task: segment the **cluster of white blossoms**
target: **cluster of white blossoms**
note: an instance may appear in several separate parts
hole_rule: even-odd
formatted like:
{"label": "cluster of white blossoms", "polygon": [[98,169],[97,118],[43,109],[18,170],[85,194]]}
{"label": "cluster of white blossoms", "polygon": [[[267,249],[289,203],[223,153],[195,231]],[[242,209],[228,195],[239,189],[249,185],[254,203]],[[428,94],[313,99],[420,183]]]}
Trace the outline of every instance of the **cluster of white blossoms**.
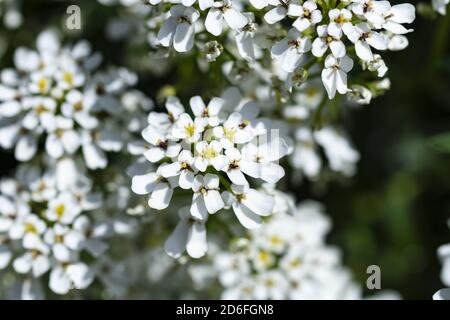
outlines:
{"label": "cluster of white blossoms", "polygon": [[[241,58],[253,64],[264,56],[263,49],[268,49],[275,64],[285,73],[294,75],[299,71],[307,70],[317,63],[321,66],[321,79],[330,99],[337,93],[346,94],[350,91],[347,80],[347,74],[353,69],[355,57],[363,64],[370,65],[381,77],[386,73],[379,68],[387,70],[381,56],[373,52],[405,47],[401,43],[407,42],[403,35],[412,31],[403,25],[413,23],[415,16],[415,7],[410,4],[391,5],[388,1],[360,0],[344,1],[327,0],[287,1],[276,0],[270,1],[263,0],[239,1],[235,0],[213,1],[184,1],[166,6],[165,1],[151,0],[150,4],[171,8],[168,12],[162,11],[165,18],[157,36],[158,43],[165,47],[173,47],[176,52],[187,52],[194,48],[196,34],[208,34],[218,39],[227,29],[229,37],[234,38],[237,51]],[[280,28],[275,24],[281,22],[291,26],[289,30],[276,33],[267,31],[264,26],[272,27],[275,31]],[[212,51],[221,51],[220,47],[216,46]]]}
{"label": "cluster of white blossoms", "polygon": [[[248,236],[236,240],[230,247],[230,251],[221,251],[214,258],[214,263],[220,282],[224,289],[222,293],[222,299],[361,299],[360,287],[352,281],[350,273],[342,266],[339,252],[336,248],[325,245],[325,237],[330,227],[329,219],[324,215],[322,206],[315,202],[306,201],[296,206],[293,199],[287,195],[280,192],[274,192],[277,204],[275,212],[262,228],[250,231]],[[273,190],[268,191],[273,194]]]}
{"label": "cluster of white blossoms", "polygon": [[257,117],[259,111],[257,105],[251,101],[236,102],[236,97],[214,97],[206,102],[198,95],[189,100],[190,110],[186,110],[176,97],[167,98],[166,106],[167,112],[162,113],[150,112],[148,119],[148,126],[142,133],[146,143],[130,144],[130,151],[143,155],[152,164],[148,173],[134,176],[132,182],[132,190],[140,195],[150,194],[148,204],[152,209],[161,210],[168,208],[175,189],[188,191],[192,198],[191,206],[180,212],[180,221],[175,231],[166,243],[166,252],[178,258],[185,249],[191,257],[198,258],[204,255],[207,249],[205,224],[209,216],[225,209],[232,208],[238,220],[245,228],[252,229],[261,225],[263,217],[271,214],[274,204],[273,198],[253,188],[256,179],[273,184],[284,176],[284,169],[276,162],[291,151],[289,140],[280,135],[280,131],[270,119]]}
{"label": "cluster of white blossoms", "polygon": [[103,255],[108,248],[107,239],[113,233],[112,221],[97,212],[102,206],[102,194],[93,190],[91,181],[80,174],[76,183],[63,189],[59,188],[55,172],[48,171],[41,174],[36,167],[18,169],[15,178],[5,178],[0,181],[0,269],[11,268],[22,281],[20,298],[25,299],[39,299],[44,297],[45,291],[41,282],[48,279],[48,287],[56,294],[66,294],[72,289],[84,289],[91,284],[95,276],[95,267],[88,262]]}
{"label": "cluster of white blossoms", "polygon": [[[128,138],[129,132],[141,130],[139,110],[127,110],[127,104],[140,105],[147,110],[153,105],[137,92],[128,89],[137,82],[137,77],[125,69],[111,69],[105,72],[93,72],[101,62],[101,55],[91,53],[91,45],[83,40],[72,46],[62,47],[56,33],[52,31],[44,31],[36,38],[36,50],[21,47],[16,50],[14,56],[15,69],[3,69],[0,74],[0,146],[6,149],[14,149],[15,158],[20,161],[29,161],[41,150],[39,146],[44,145],[46,155],[58,160],[67,157],[74,157],[81,154],[88,169],[104,169],[108,163],[107,153],[120,151]],[[123,131],[124,126],[129,130]]]}
{"label": "cluster of white blossoms", "polygon": [[[438,255],[441,261],[442,265],[441,273],[440,277],[442,282],[447,288],[440,290],[433,295],[433,299],[438,300],[450,300],[450,244],[444,244],[438,248]],[[448,222],[449,229],[450,227],[450,219]]]}

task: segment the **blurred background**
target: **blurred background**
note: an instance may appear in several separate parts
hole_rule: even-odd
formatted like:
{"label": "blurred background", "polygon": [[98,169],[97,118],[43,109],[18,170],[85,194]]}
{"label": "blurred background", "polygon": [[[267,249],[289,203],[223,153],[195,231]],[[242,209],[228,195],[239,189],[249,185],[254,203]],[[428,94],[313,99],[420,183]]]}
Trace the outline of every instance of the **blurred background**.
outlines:
{"label": "blurred background", "polygon": [[[450,214],[450,15],[443,17],[432,13],[427,6],[421,6],[423,14],[418,16],[413,27],[416,31],[408,35],[410,46],[401,53],[390,52],[384,56],[388,66],[392,87],[385,95],[373,100],[370,105],[353,109],[345,115],[344,124],[361,156],[356,176],[349,178],[332,179],[326,186],[308,183],[303,183],[297,194],[298,199],[316,199],[324,203],[335,224],[328,241],[343,249],[344,262],[353,272],[357,281],[364,285],[367,277],[366,267],[375,263],[382,268],[382,289],[395,289],[406,299],[430,299],[434,292],[442,287],[439,277],[441,266],[435,251],[439,245],[450,242],[450,230],[447,224]],[[108,41],[105,30],[110,18],[122,14],[115,6],[101,6],[95,1],[58,1],[29,0],[16,2],[24,18],[20,27],[9,29],[0,24],[0,68],[12,65],[11,57],[15,48],[21,45],[32,46],[38,32],[50,25],[62,27],[67,5],[75,2],[82,8],[82,31],[65,31],[68,39],[87,38],[93,45],[94,49],[105,53],[105,64],[112,63],[129,66],[140,75],[139,88],[154,99],[164,84],[189,82],[194,72],[189,63],[180,62],[166,79],[151,75],[146,64],[146,47],[136,39],[120,39],[115,42]],[[0,151],[0,176],[11,174],[17,164],[11,153]],[[127,50],[131,50],[140,60],[137,69],[134,61],[128,61]],[[192,88],[186,87],[186,92],[192,92]]]}

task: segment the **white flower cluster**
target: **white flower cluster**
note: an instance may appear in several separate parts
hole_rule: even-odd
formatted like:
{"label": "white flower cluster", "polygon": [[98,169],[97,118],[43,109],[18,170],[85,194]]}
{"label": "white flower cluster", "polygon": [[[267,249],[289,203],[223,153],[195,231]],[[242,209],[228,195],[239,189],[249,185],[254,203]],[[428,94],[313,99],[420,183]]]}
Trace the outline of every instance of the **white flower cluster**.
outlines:
{"label": "white flower cluster", "polygon": [[136,99],[142,99],[142,105],[148,110],[152,103],[146,100],[137,92],[129,91],[128,87],[137,81],[136,76],[124,69],[112,69],[106,72],[91,72],[101,63],[101,55],[91,53],[91,46],[85,41],[81,41],[71,47],[61,47],[57,34],[51,31],[44,31],[37,37],[36,50],[21,47],[16,50],[14,57],[15,69],[3,69],[0,74],[0,146],[7,149],[15,148],[15,158],[20,161],[30,161],[40,150],[41,142],[45,147],[46,154],[55,160],[68,156],[75,157],[81,149],[85,164],[90,169],[105,168],[108,163],[107,152],[119,152],[126,141],[128,132],[124,132],[121,128],[127,127],[127,131],[140,130],[139,117],[139,110],[132,115],[126,113],[127,104],[137,104]]}
{"label": "white flower cluster", "polygon": [[[322,82],[331,100],[336,93],[347,94],[350,90],[347,83],[347,73],[353,69],[353,59],[357,58],[364,64],[368,64],[382,77],[387,69],[380,55],[373,53],[373,49],[380,51],[391,49],[395,50],[405,46],[401,44],[406,41],[403,35],[412,31],[402,25],[412,23],[415,18],[415,7],[410,4],[391,5],[388,1],[361,0],[343,1],[325,0],[321,1],[279,0],[250,0],[251,5],[258,10],[251,12],[244,12],[251,9],[246,1],[229,0],[217,1],[210,0],[200,1],[183,0],[180,4],[171,4],[169,12],[164,13],[165,18],[156,38],[161,46],[174,48],[177,52],[188,52],[194,47],[196,34],[207,33],[215,37],[221,36],[225,29],[230,31],[229,36],[235,39],[237,50],[241,58],[252,63],[262,58],[262,49],[270,49],[270,55],[279,69],[288,74],[294,74],[300,69],[308,69],[318,62],[322,69],[321,74]],[[270,32],[262,26],[272,26],[286,19],[291,26],[286,35],[281,32],[274,37],[274,31]],[[263,17],[264,23],[261,27],[256,24],[260,9],[267,9]],[[162,2],[157,0],[149,3],[156,5]]]}
{"label": "white flower cluster", "polygon": [[[446,244],[438,247],[438,255],[442,263],[441,276],[441,280],[447,288],[440,290],[433,295],[433,300],[450,300],[450,244]],[[449,229],[450,227],[450,219],[448,222]]]}
{"label": "white flower cluster", "polygon": [[166,251],[171,255],[177,257],[186,249],[191,257],[198,258],[204,255],[207,249],[205,224],[210,214],[216,213],[225,208],[232,208],[240,223],[246,228],[252,229],[261,225],[261,217],[271,214],[274,204],[273,198],[252,188],[254,184],[250,178],[273,184],[283,177],[284,169],[276,162],[291,151],[288,140],[280,135],[280,131],[270,119],[258,118],[258,108],[253,101],[236,102],[234,98],[214,97],[205,103],[200,96],[190,98],[191,115],[183,106],[177,98],[171,97],[166,101],[166,113],[149,113],[148,126],[142,133],[147,145],[137,144],[130,145],[130,150],[137,154],[142,153],[153,166],[148,173],[133,177],[132,190],[141,195],[150,194],[148,202],[150,207],[159,210],[168,208],[175,188],[188,191],[192,196],[192,205],[180,214],[180,221],[175,231],[166,243]]}
{"label": "white flower cluster", "polygon": [[295,207],[292,199],[285,194],[276,191],[275,196],[277,200],[276,211],[262,228],[250,231],[248,237],[238,239],[231,247],[230,251],[222,251],[213,258],[220,282],[224,289],[222,299],[360,299],[360,289],[351,279],[350,273],[342,267],[339,250],[325,244],[325,238],[330,226],[329,221],[323,213],[323,209],[318,203],[306,201]]}
{"label": "white flower cluster", "polygon": [[99,210],[102,206],[102,194],[92,190],[92,181],[80,175],[76,184],[64,189],[58,187],[56,173],[49,171],[41,174],[35,167],[18,170],[15,179],[1,179],[0,184],[0,269],[5,269],[10,265],[14,272],[23,280],[21,294],[21,299],[40,299],[45,295],[41,282],[49,274],[48,286],[56,294],[66,294],[72,289],[84,289],[91,284],[95,276],[95,269],[89,262],[105,253],[108,247],[106,239],[112,235],[112,221],[99,214],[91,215],[90,212]]}

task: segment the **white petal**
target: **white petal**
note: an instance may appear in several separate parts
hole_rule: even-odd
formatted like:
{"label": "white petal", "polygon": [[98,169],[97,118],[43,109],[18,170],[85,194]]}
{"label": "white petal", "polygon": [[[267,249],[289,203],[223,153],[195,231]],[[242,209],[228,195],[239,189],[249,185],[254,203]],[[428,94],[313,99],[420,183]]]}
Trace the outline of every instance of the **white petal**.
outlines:
{"label": "white petal", "polygon": [[66,270],[67,274],[72,282],[73,282],[73,286],[77,289],[84,289],[86,288],[93,282],[94,278],[94,274],[93,270],[83,263],[75,263],[77,264],[72,264],[68,266]]}
{"label": "white petal", "polygon": [[140,195],[144,195],[149,193],[152,192],[157,184],[158,175],[157,174],[152,172],[148,174],[135,176],[132,179],[132,187],[131,187],[133,192]]}
{"label": "white petal", "polygon": [[185,189],[191,189],[193,181],[194,181],[194,176],[195,176],[193,172],[188,170],[183,170],[180,175],[179,180],[179,184],[180,188]]}
{"label": "white petal", "polygon": [[9,263],[12,257],[12,254],[8,247],[5,245],[0,245],[0,270],[4,269]]}
{"label": "white petal", "polygon": [[276,183],[284,176],[285,172],[283,168],[279,165],[271,162],[272,163],[266,163],[261,166],[261,173],[260,178],[269,183],[274,184]]}
{"label": "white petal", "polygon": [[208,215],[208,209],[207,209],[205,204],[205,200],[202,194],[200,193],[194,193],[192,203],[190,209],[190,214],[194,217],[199,220],[206,220]]}
{"label": "white petal", "polygon": [[216,8],[211,8],[208,13],[205,22],[205,27],[207,31],[216,36],[219,36],[222,32],[223,27],[223,23],[222,19],[223,17],[221,12]]}
{"label": "white petal", "polygon": [[224,207],[224,203],[219,192],[216,190],[209,190],[204,196],[204,200],[207,210],[210,214],[214,214],[215,213]]}
{"label": "white petal", "polygon": [[174,258],[179,258],[185,250],[188,234],[189,226],[186,220],[180,220],[177,225],[175,229],[166,241],[164,247],[165,250],[168,255]]}
{"label": "white petal", "polygon": [[343,42],[341,41],[332,41],[329,46],[330,46],[331,51],[336,58],[341,58],[345,56],[346,54],[346,48]]}
{"label": "white petal", "polygon": [[158,210],[162,210],[168,207],[170,203],[173,194],[173,190],[169,185],[168,183],[158,183],[154,189],[149,199],[148,203],[150,207]]}
{"label": "white petal", "polygon": [[204,223],[194,223],[189,229],[187,240],[186,250],[189,255],[193,258],[201,258],[206,254],[208,246],[207,247],[206,233],[206,229]]}
{"label": "white petal", "polygon": [[327,92],[329,99],[333,99],[336,93],[336,82],[335,78],[336,78],[335,72],[331,69],[323,69],[321,75],[322,81],[325,88]]}
{"label": "white petal", "polygon": [[260,227],[262,222],[260,216],[257,215],[244,206],[238,203],[234,203],[233,205],[233,209],[235,213],[235,214],[242,226],[243,226],[247,229],[254,229]]}
{"label": "white petal", "polygon": [[286,17],[286,12],[287,14],[286,8],[282,6],[278,6],[268,11],[264,16],[265,21],[269,24],[273,24],[279,21],[280,21]]}
{"label": "white petal", "polygon": [[186,23],[179,23],[176,29],[176,30],[173,41],[174,45],[174,49],[179,52],[186,52],[191,50],[193,46],[194,42],[194,40],[195,30],[193,25]]}
{"label": "white petal", "polygon": [[345,94],[348,92],[347,83],[347,74],[341,70],[338,70],[336,74],[336,87],[337,91],[341,94]]}
{"label": "white petal", "polygon": [[248,184],[248,183],[244,175],[241,171],[240,169],[232,169],[227,171],[227,175],[232,182],[233,183],[239,185],[244,185]]}
{"label": "white petal", "polygon": [[58,294],[66,294],[71,288],[71,284],[70,280],[62,267],[58,267],[54,269],[53,269],[51,273],[50,274],[49,286],[52,291]]}
{"label": "white petal", "polygon": [[408,3],[393,5],[389,13],[393,15],[392,20],[398,23],[412,23],[415,19],[415,6],[411,4]]}
{"label": "white petal", "polygon": [[15,158],[19,161],[27,161],[31,159],[36,153],[37,149],[37,143],[35,138],[29,135],[27,135],[20,138],[19,139],[16,146],[15,151]]}
{"label": "white petal", "polygon": [[360,58],[365,61],[369,61],[373,60],[373,56],[372,52],[368,43],[364,41],[358,41],[355,43],[355,47],[356,53],[358,56]]}
{"label": "white petal", "polygon": [[267,216],[271,214],[273,210],[275,203],[273,197],[262,192],[258,191],[254,189],[249,189],[244,200],[242,200],[242,204],[249,208],[253,212],[259,215],[263,216]]}
{"label": "white petal", "polygon": [[96,145],[88,143],[88,144],[83,145],[83,149],[82,147],[84,159],[88,168],[93,170],[105,168],[107,164],[107,158],[105,152],[96,146]]}
{"label": "white petal", "polygon": [[149,161],[153,163],[155,163],[161,160],[165,155],[165,153],[163,149],[158,147],[154,147],[144,152],[144,154],[145,158]]}
{"label": "white petal", "polygon": [[175,18],[169,18],[165,23],[161,29],[159,31],[157,37],[158,40],[161,44],[162,45],[166,47],[169,47],[172,42],[174,35],[176,30],[177,22]]}
{"label": "white petal", "polygon": [[163,177],[171,177],[176,176],[181,173],[180,172],[181,168],[181,164],[179,162],[176,162],[172,163],[166,163],[159,166],[158,171]]}
{"label": "white petal", "polygon": [[312,54],[317,57],[322,57],[328,48],[326,41],[321,38],[317,38],[313,41],[312,46]]}
{"label": "white petal", "polygon": [[224,18],[228,25],[233,29],[240,29],[244,27],[247,23],[247,18],[240,12],[235,8],[233,7],[225,10],[224,14]]}

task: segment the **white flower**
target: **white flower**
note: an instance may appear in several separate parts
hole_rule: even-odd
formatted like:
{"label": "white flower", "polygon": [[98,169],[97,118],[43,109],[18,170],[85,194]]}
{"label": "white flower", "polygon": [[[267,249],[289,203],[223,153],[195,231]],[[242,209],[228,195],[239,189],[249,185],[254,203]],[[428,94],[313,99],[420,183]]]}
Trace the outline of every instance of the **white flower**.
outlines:
{"label": "white flower", "polygon": [[78,133],[73,129],[74,125],[72,120],[70,119],[59,116],[55,117],[55,127],[50,131],[48,136],[46,140],[45,147],[48,154],[52,157],[57,159],[61,157],[66,154],[73,154],[79,147],[81,142]]}
{"label": "white flower", "polygon": [[261,217],[270,215],[271,214],[275,203],[273,198],[259,191],[250,188],[246,185],[241,186],[233,184],[231,186],[232,192],[224,192],[223,196],[226,200],[226,203],[231,205],[235,214],[241,225],[248,229],[254,229],[260,227],[262,223]]}
{"label": "white flower", "polygon": [[192,204],[190,208],[190,214],[195,218],[201,220],[205,220],[208,214],[213,214],[222,209],[225,205],[220,193],[219,184],[219,176],[211,174],[206,174],[205,176],[199,175],[196,176],[192,185],[192,189],[194,192],[192,200]]}
{"label": "white flower", "polygon": [[170,140],[159,130],[155,127],[150,125],[142,131],[142,136],[150,145],[143,154],[148,161],[155,163],[159,161],[165,157],[176,157],[180,152],[181,148],[180,144],[177,143]]}
{"label": "white flower", "polygon": [[172,129],[171,133],[173,137],[178,139],[182,139],[189,143],[197,142],[201,137],[201,135],[204,130],[204,121],[196,117],[194,122],[189,114],[183,112],[179,117]]}
{"label": "white flower", "polygon": [[189,213],[189,208],[182,208],[179,212],[179,217],[180,219],[175,229],[165,243],[165,251],[171,256],[178,259],[185,250],[191,258],[201,258],[206,254],[208,246],[206,239],[206,232],[205,223],[207,219],[206,215],[204,219],[197,219],[192,217]]}
{"label": "white flower", "polygon": [[301,32],[307,29],[311,26],[319,23],[322,19],[322,15],[321,11],[317,9],[317,5],[314,1],[308,0],[303,3],[302,5],[290,3],[288,9],[287,15],[295,17],[298,17],[294,22],[292,26],[296,28],[297,30]]}
{"label": "white flower", "polygon": [[97,129],[93,131],[87,131],[85,130],[81,132],[81,144],[83,155],[86,165],[90,169],[101,169],[106,167],[108,163],[107,154],[106,152],[117,152],[121,150],[123,144],[121,135],[118,129],[112,126],[105,126],[105,127]]}
{"label": "white flower", "polygon": [[415,19],[415,6],[406,2],[405,4],[400,4],[392,6],[385,14],[384,17],[385,21],[382,26],[384,29],[389,31],[395,34],[403,34],[408,33],[413,31],[413,29],[406,29],[402,24],[406,23],[411,24]]}
{"label": "white flower", "polygon": [[55,221],[59,222],[63,224],[71,224],[76,217],[80,214],[81,210],[74,197],[69,193],[61,193],[58,197],[50,200],[49,203],[49,207],[46,213],[46,218],[51,221]]}
{"label": "white flower", "polygon": [[218,126],[213,129],[214,136],[220,139],[220,144],[226,149],[234,147],[235,144],[243,144],[247,143],[253,139],[255,135],[248,119],[247,119],[239,112],[232,112],[222,126]]}
{"label": "white flower", "polygon": [[242,170],[248,175],[254,178],[259,178],[269,183],[277,183],[284,175],[284,169],[276,162],[289,153],[289,147],[287,144],[283,143],[276,139],[272,140],[274,141],[260,142],[258,146],[252,143],[244,145],[241,152],[243,161],[241,163]]}
{"label": "white flower", "polygon": [[321,76],[323,84],[327,92],[330,99],[334,98],[336,91],[341,94],[345,94],[348,92],[347,83],[347,74],[353,67],[353,60],[346,56],[339,58],[329,55],[325,60],[325,67],[322,71]]}
{"label": "white flower", "polygon": [[354,32],[354,27],[351,21],[352,19],[352,14],[349,10],[345,9],[332,9],[328,13],[330,21],[328,28],[327,33],[335,37],[340,37],[343,32],[347,37]]}
{"label": "white flower", "polygon": [[56,293],[61,295],[66,294],[72,289],[77,289],[79,290],[87,288],[92,282],[94,279],[94,275],[93,270],[83,263],[68,263],[70,264],[57,266],[56,268],[53,268],[50,274],[49,286],[52,291]]}
{"label": "white flower", "polygon": [[321,25],[317,27],[317,31],[318,37],[313,41],[312,45],[312,49],[311,51],[313,55],[317,57],[322,57],[329,47],[333,55],[337,58],[342,58],[346,53],[346,48],[343,42],[341,41],[342,31],[340,30],[334,35],[330,35],[328,32],[328,27],[325,25]]}
{"label": "white flower", "polygon": [[73,118],[79,125],[86,129],[92,129],[98,126],[98,119],[90,114],[91,108],[94,102],[90,100],[91,96],[84,96],[81,92],[76,90],[71,90],[73,91],[68,92],[65,98],[66,100],[61,107],[63,115],[69,118]]}
{"label": "white flower", "polygon": [[11,227],[9,231],[9,236],[13,239],[22,239],[24,246],[30,247],[38,241],[40,235],[44,233],[46,229],[46,225],[43,220],[42,220],[35,215],[31,214],[26,216],[19,218]]}
{"label": "white flower", "polygon": [[178,161],[168,164],[163,164],[158,168],[158,172],[165,178],[179,176],[178,185],[183,189],[191,189],[197,169],[194,165],[195,159],[192,154],[189,150],[184,150],[179,153],[178,157]]}
{"label": "white flower", "polygon": [[26,274],[30,273],[34,278],[38,278],[47,272],[50,268],[50,261],[48,256],[49,252],[48,247],[42,243],[38,246],[36,246],[22,255],[16,258],[13,263],[13,268],[17,273]]}
{"label": "white flower", "polygon": [[288,72],[292,72],[300,65],[303,54],[311,50],[311,42],[309,38],[303,36],[298,30],[294,29],[290,29],[287,37],[275,44],[271,49],[271,54],[272,58],[279,61],[281,66],[284,71]]}
{"label": "white flower", "polygon": [[450,288],[445,288],[447,289],[442,289],[436,292],[433,296],[433,300],[450,300]]}
{"label": "white flower", "polygon": [[145,195],[151,193],[148,202],[150,207],[155,209],[160,210],[164,209],[168,207],[173,194],[173,188],[176,187],[177,182],[173,178],[165,178],[155,172],[152,172],[147,174],[134,176],[132,180],[132,189],[134,193],[141,195]]}
{"label": "white flower", "polygon": [[372,97],[372,92],[367,88],[363,86],[359,85],[352,85],[350,88],[351,91],[347,95],[350,101],[354,102],[357,104],[366,105],[370,104]]}
{"label": "white flower", "polygon": [[295,168],[299,169],[304,172],[307,177],[312,178],[316,177],[319,173],[322,166],[322,162],[320,157],[316,149],[316,145],[314,141],[313,135],[309,128],[298,128],[295,132],[296,145],[293,153],[290,159],[292,164]]}
{"label": "white flower", "polygon": [[257,49],[255,45],[255,40],[254,40],[256,29],[256,25],[254,22],[254,15],[251,13],[244,13],[247,18],[247,24],[243,28],[236,30],[236,45],[239,53],[241,57],[249,61],[255,61],[255,52]]}
{"label": "white flower", "polygon": [[364,62],[363,67],[373,72],[377,72],[378,77],[382,78],[383,77],[384,77],[388,70],[388,69],[384,61],[380,55],[376,54],[374,54],[372,60]]}
{"label": "white flower", "polygon": [[194,25],[199,17],[199,12],[190,7],[185,7],[181,5],[177,5],[170,8],[170,16],[158,33],[158,39],[161,44],[166,47],[173,45],[174,49],[179,52],[186,52],[191,50],[194,44],[195,29]]}
{"label": "white flower", "polygon": [[354,164],[359,160],[360,156],[356,150],[352,148],[348,140],[341,134],[340,134],[334,129],[330,127],[326,127],[314,133],[317,142],[323,146],[326,155],[329,161],[330,167],[333,171],[341,172],[347,175],[352,175],[355,169]]}
{"label": "white flower", "polygon": [[432,5],[434,9],[435,10],[442,15],[445,15],[446,13],[446,7],[450,1],[450,0],[432,0]]}
{"label": "white flower", "polygon": [[241,13],[232,0],[226,0],[222,1],[214,2],[213,6],[210,9],[205,20],[205,27],[207,31],[216,36],[218,36],[222,33],[224,21],[227,23],[230,28],[235,29],[241,29],[247,24],[247,20],[245,16]]}
{"label": "white flower", "polygon": [[364,61],[369,61],[373,59],[373,55],[370,46],[378,50],[387,50],[387,40],[381,33],[375,32],[371,30],[369,25],[365,23],[360,23],[354,27],[353,32],[347,36],[355,45],[356,55],[357,53],[358,57]]}
{"label": "white flower", "polygon": [[203,100],[200,96],[195,96],[190,99],[190,105],[195,117],[203,121],[205,126],[209,125],[210,126],[217,126],[219,123],[219,115],[221,111],[224,101],[222,98],[214,97],[206,106]]}
{"label": "white flower", "polygon": [[195,160],[195,166],[199,171],[204,172],[207,170],[208,166],[213,166],[215,170],[219,171],[223,169],[226,164],[226,157],[222,153],[223,146],[217,141],[212,141],[209,143],[205,141],[199,141],[195,146],[196,151]]}

